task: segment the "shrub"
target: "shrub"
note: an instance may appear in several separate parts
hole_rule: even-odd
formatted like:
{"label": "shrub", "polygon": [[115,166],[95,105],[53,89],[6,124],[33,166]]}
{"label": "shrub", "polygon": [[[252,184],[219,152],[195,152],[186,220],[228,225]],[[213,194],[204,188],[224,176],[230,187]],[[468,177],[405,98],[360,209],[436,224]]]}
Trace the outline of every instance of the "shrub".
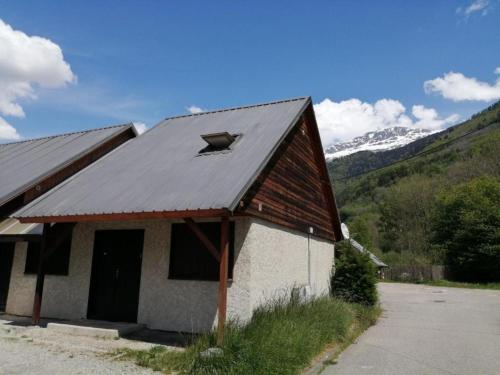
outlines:
{"label": "shrub", "polygon": [[292,375],[300,373],[320,353],[330,344],[337,344],[340,349],[352,342],[361,332],[376,322],[380,312],[378,308],[349,304],[327,296],[309,301],[304,301],[292,296],[291,300],[283,299],[274,301],[256,310],[251,320],[245,325],[231,323],[226,326],[222,354],[209,357],[199,355],[208,348],[216,346],[216,333],[213,332],[202,336],[184,351],[171,351],[164,348],[154,348],[148,351],[121,350],[124,359],[133,359],[140,365],[168,374],[213,375]]}
{"label": "shrub", "polygon": [[338,260],[331,280],[331,291],[332,295],[348,302],[366,305],[373,305],[377,303],[376,278],[376,271],[367,253],[361,253],[355,250],[348,241],[341,248],[342,254]]}
{"label": "shrub", "polygon": [[433,224],[433,245],[445,251],[446,263],[452,267],[454,276],[457,280],[483,282],[500,281],[500,182],[498,178],[480,178],[457,186],[453,189],[440,194],[434,213]]}

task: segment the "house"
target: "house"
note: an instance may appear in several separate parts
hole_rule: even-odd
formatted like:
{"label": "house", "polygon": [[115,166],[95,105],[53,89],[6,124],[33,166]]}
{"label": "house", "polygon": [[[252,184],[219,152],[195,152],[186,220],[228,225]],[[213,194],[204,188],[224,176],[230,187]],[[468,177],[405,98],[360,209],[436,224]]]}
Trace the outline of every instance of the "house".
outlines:
{"label": "house", "polygon": [[[366,253],[374,266],[376,267],[378,276],[379,278],[384,279],[385,275],[385,270],[389,267],[383,261],[363,246],[358,242],[352,238],[351,238],[349,229],[345,223],[341,223],[341,230],[343,237],[347,242],[353,249],[360,253]],[[341,254],[337,253],[337,257]]]}
{"label": "house", "polygon": [[[36,139],[26,140],[12,143],[0,144],[0,311],[4,311],[6,306],[15,246],[16,241],[30,241],[33,249],[41,239],[42,226],[38,224],[22,224],[18,221],[7,216],[43,194],[61,182],[125,142],[136,136],[133,125],[129,124]],[[31,263],[35,258],[31,255],[30,259]],[[28,245],[24,243],[20,247]]]}
{"label": "house", "polygon": [[365,248],[358,242],[355,240],[351,238],[348,239],[348,240],[354,249],[361,253],[367,253],[373,265],[376,267],[379,278],[384,279],[385,277],[385,271],[388,267],[389,266],[385,263],[379,258],[374,254]]}
{"label": "house", "polygon": [[52,274],[50,261],[37,273],[37,288],[32,277],[24,274],[26,263],[26,243],[20,243],[16,246],[7,311],[13,314],[31,315],[33,297],[41,303],[41,316],[69,319],[92,319],[141,323],[153,329],[202,333],[218,325],[220,334],[226,318],[246,321],[257,307],[273,298],[288,294],[294,288],[300,288],[305,295],[316,296],[328,293],[330,273],[334,258],[334,243],[342,238],[339,218],[325,162],[311,98],[299,98],[263,104],[168,118],[16,212],[13,216],[22,222],[44,224],[41,253],[54,252],[54,248],[66,245],[69,262]]}

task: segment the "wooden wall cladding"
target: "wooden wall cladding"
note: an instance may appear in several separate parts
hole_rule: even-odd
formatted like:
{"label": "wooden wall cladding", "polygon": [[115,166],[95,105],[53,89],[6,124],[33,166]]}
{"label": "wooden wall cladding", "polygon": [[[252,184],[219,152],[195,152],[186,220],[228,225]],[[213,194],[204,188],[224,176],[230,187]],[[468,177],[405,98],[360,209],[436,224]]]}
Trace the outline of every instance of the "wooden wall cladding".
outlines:
{"label": "wooden wall cladding", "polygon": [[325,180],[323,176],[324,172],[318,162],[315,147],[319,147],[322,155],[321,145],[312,130],[307,116],[303,116],[283,141],[264,170],[258,177],[244,198],[239,211],[293,229],[309,233],[312,226],[312,235],[335,241],[335,228],[338,215],[334,215],[326,195],[331,188],[329,182]]}

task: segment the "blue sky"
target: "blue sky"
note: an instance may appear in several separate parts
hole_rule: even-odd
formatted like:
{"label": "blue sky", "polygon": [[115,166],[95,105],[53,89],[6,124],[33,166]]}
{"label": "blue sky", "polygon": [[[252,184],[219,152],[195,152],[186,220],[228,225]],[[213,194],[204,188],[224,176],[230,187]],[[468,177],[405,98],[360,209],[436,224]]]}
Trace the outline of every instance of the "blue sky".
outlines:
{"label": "blue sky", "polygon": [[[198,1],[81,1],[18,1],[12,2],[0,1],[0,19],[7,25],[29,37],[40,36],[61,48],[63,57],[35,73],[38,60],[54,51],[40,46],[40,56],[34,56],[34,49],[11,43],[8,57],[2,45],[8,37],[18,38],[6,29],[0,36],[0,118],[11,127],[10,138],[28,138],[131,121],[153,125],[164,117],[187,113],[190,106],[211,109],[236,106],[292,97],[310,95],[316,104],[324,143],[346,139],[374,128],[399,125],[441,128],[463,119],[499,99],[500,57],[499,0],[415,1]],[[2,81],[13,82],[14,72],[20,72],[15,80],[30,85],[30,94],[17,94],[12,83],[5,91],[11,93],[7,101],[22,107],[22,114],[1,109]],[[29,48],[12,61],[9,57],[19,53],[15,48]]]}

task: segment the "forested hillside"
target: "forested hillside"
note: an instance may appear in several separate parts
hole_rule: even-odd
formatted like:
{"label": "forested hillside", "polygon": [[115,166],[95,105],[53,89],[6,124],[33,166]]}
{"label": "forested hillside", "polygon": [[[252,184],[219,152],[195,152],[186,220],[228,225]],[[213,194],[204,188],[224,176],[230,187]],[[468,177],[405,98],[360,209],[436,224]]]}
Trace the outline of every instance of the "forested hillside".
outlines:
{"label": "forested hillside", "polygon": [[[488,241],[486,252],[498,251],[498,245],[494,246],[495,241],[500,241],[497,221],[500,217],[499,197],[500,181],[500,101],[495,104],[473,116],[470,120],[441,132],[423,138],[398,149],[375,153],[362,152],[333,160],[328,164],[343,222],[347,222],[354,237],[383,258],[388,264],[417,262],[428,263],[449,263],[447,250],[451,245],[443,243],[448,239],[439,236],[447,228],[438,228],[446,222],[442,209],[460,209],[464,212],[459,218],[477,215],[476,219],[463,225],[470,225],[471,241],[482,241],[474,236],[487,236]],[[466,196],[478,201],[463,202],[464,191],[468,192]],[[465,206],[480,210],[470,214]],[[478,232],[478,228],[483,230],[493,232],[488,234]],[[461,229],[456,227],[457,234]]]}

